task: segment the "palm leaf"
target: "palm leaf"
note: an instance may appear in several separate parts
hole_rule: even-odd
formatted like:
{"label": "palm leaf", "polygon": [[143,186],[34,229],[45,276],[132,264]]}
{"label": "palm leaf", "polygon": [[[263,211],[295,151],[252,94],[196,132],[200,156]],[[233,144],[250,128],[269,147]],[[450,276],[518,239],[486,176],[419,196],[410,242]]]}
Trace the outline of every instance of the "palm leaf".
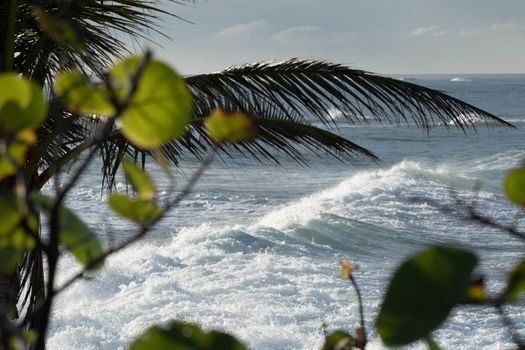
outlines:
{"label": "palm leaf", "polygon": [[[328,156],[341,161],[350,158],[364,157],[375,161],[380,160],[374,153],[333,132],[314,126],[310,123],[302,120],[288,118],[285,114],[274,111],[265,114],[261,111],[256,115],[249,116],[257,122],[259,133],[254,140],[233,144],[222,145],[221,150],[230,156],[230,151],[235,150],[237,154],[248,155],[256,159],[267,159],[279,163],[279,154],[285,155],[299,163],[307,165],[307,159],[304,154],[309,153],[320,157]],[[171,148],[166,148],[164,152],[170,160],[182,154],[189,149],[192,154],[202,155],[211,143],[202,124],[203,118],[196,117],[184,139],[179,141],[170,143]],[[174,149],[176,153],[170,152],[170,149]]]}
{"label": "palm leaf", "polygon": [[[107,1],[89,0],[64,2],[56,0],[36,1],[20,0],[17,6],[17,32],[15,44],[15,51],[19,53],[15,60],[15,70],[22,72],[27,76],[42,83],[49,83],[56,72],[61,69],[77,69],[90,74],[101,74],[115,58],[130,52],[125,39],[136,41],[141,38],[147,39],[151,31],[163,35],[158,29],[159,16],[164,15],[178,17],[163,10],[159,7],[159,1],[153,0],[123,0]],[[65,22],[83,46],[82,50],[74,49],[56,39],[52,34],[43,32],[39,23],[39,19],[35,12],[36,7],[51,18]],[[191,0],[171,1],[175,3],[182,4]],[[0,19],[3,12],[0,6]]]}
{"label": "palm leaf", "polygon": [[369,116],[380,122],[398,123],[402,122],[413,123],[420,127],[427,128],[440,124],[447,126],[451,124],[464,130],[468,127],[474,128],[480,119],[488,124],[512,125],[490,113],[438,91],[408,82],[372,74],[365,71],[352,69],[342,65],[319,61],[292,59],[283,62],[271,63],[257,63],[227,69],[217,73],[192,76],[186,79],[195,101],[196,115],[201,117],[216,107],[232,110],[238,110],[255,116],[261,111],[270,111],[277,110],[291,120],[309,121],[312,116],[327,126],[336,124],[328,115],[335,110],[341,113],[348,122],[353,123],[367,122]]}

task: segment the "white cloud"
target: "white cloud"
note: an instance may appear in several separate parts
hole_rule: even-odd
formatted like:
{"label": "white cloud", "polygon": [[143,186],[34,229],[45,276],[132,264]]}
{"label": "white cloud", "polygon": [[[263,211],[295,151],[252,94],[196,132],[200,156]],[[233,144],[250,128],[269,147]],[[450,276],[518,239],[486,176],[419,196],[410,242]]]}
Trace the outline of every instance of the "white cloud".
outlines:
{"label": "white cloud", "polygon": [[416,29],[411,32],[411,35],[416,36],[431,36],[436,38],[444,36],[448,34],[448,31],[443,29],[436,25],[431,25],[433,26],[424,27],[420,27]]}
{"label": "white cloud", "polygon": [[266,20],[256,20],[251,22],[234,25],[226,28],[220,31],[217,35],[221,37],[230,37],[237,38],[248,35],[254,32],[261,31],[270,28]]}
{"label": "white cloud", "polygon": [[506,21],[497,21],[492,24],[491,29],[491,30],[496,31],[524,31],[525,29],[525,20],[520,20],[510,19]]}
{"label": "white cloud", "polygon": [[354,34],[349,32],[329,32],[317,26],[300,26],[296,27],[292,27],[272,34],[272,40],[282,45],[297,44],[332,44],[346,42],[350,40],[354,37]]}

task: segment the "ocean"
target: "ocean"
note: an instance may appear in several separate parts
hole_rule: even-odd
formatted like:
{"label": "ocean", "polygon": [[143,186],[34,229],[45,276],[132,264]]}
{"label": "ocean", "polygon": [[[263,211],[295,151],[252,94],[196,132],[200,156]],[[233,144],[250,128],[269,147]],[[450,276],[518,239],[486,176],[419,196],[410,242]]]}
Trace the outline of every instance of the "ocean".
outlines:
{"label": "ocean", "polygon": [[[217,158],[189,197],[170,213],[146,239],[110,258],[102,271],[74,285],[61,295],[55,305],[48,343],[49,349],[123,349],[149,326],[175,319],[197,323],[207,329],[219,329],[235,335],[251,349],[319,349],[323,341],[323,331],[343,330],[352,331],[359,323],[357,298],[349,283],[339,278],[339,262],[347,257],[360,267],[354,274],[363,294],[370,350],[385,348],[372,328],[390,275],[405,257],[429,244],[448,242],[474,250],[482,258],[478,271],[485,275],[489,293],[497,293],[505,283],[505,275],[523,254],[524,243],[502,232],[490,229],[437,210],[429,202],[453,203],[456,197],[475,202],[476,209],[502,223],[511,223],[517,210],[502,196],[501,182],[506,170],[525,160],[525,75],[410,76],[417,83],[443,91],[502,117],[518,129],[480,125],[466,134],[456,129],[438,125],[426,132],[412,125],[368,124],[353,126],[340,121],[340,132],[354,142],[373,150],[381,159],[377,164],[363,159],[341,162],[324,155],[304,154],[310,165],[304,166],[283,156],[279,157],[280,165],[239,156]],[[444,349],[510,349],[513,344],[494,309],[461,306],[433,336]],[[129,236],[134,226],[110,213],[100,183],[100,170],[94,165],[68,199],[70,206],[85,219],[107,245]],[[79,269],[73,259],[66,257],[60,267],[59,283]],[[182,163],[177,175],[179,184],[184,183],[198,163],[189,159]],[[507,310],[525,334],[525,308],[516,306]],[[166,184],[161,172],[151,168],[163,197]],[[425,349],[423,343],[413,343],[409,349]],[[124,180],[116,186],[124,191]]]}

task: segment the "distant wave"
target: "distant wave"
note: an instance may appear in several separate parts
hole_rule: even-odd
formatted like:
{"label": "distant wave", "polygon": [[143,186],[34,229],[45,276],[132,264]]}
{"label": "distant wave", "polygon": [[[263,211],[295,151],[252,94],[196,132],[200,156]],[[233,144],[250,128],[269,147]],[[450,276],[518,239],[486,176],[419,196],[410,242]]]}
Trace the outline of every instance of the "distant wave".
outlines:
{"label": "distant wave", "polygon": [[[463,123],[470,124],[481,124],[498,125],[498,123],[487,119],[481,118],[473,114],[462,113],[457,115],[456,119]],[[519,124],[525,122],[525,115],[524,117],[512,118],[502,117],[505,121],[514,124]],[[453,120],[449,120],[446,124],[453,127],[457,123]]]}
{"label": "distant wave", "polygon": [[457,116],[455,120],[451,120],[446,124],[452,126],[457,124],[458,121],[462,123],[468,124],[472,123],[475,124],[488,121],[484,119],[472,114],[470,114],[462,113]]}
{"label": "distant wave", "polygon": [[409,161],[403,161],[389,169],[366,171],[360,172],[337,185],[270,212],[255,225],[270,227],[285,231],[293,230],[299,226],[307,226],[311,221],[320,219],[324,214],[329,214],[346,216],[350,215],[355,219],[392,228],[398,228],[422,213],[412,207],[409,197],[425,197],[429,193],[442,199],[448,196],[448,186],[470,189],[475,179],[460,174],[445,167],[428,167],[417,162]]}
{"label": "distant wave", "polygon": [[451,82],[472,82],[473,80],[468,78],[460,77],[455,77],[448,80]]}

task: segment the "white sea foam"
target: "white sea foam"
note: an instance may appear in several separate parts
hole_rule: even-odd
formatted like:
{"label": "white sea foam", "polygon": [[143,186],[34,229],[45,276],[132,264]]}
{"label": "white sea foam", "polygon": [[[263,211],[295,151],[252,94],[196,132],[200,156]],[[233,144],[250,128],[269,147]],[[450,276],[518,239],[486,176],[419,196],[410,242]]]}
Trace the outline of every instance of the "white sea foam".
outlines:
{"label": "white sea foam", "polygon": [[468,78],[462,77],[455,77],[448,80],[451,82],[472,82],[473,80]]}
{"label": "white sea foam", "polygon": [[[403,161],[389,169],[358,172],[333,187],[270,210],[266,215],[252,223],[221,226],[209,223],[184,228],[174,233],[173,237],[142,242],[110,258],[106,267],[93,280],[77,283],[60,297],[56,306],[48,345],[50,349],[125,349],[130,340],[150,325],[176,318],[196,322],[207,328],[221,329],[233,333],[254,349],[318,349],[322,341],[322,323],[327,321],[329,330],[340,328],[350,330],[358,323],[356,302],[347,283],[337,278],[338,260],[350,256],[361,266],[358,277],[365,296],[365,309],[369,323],[373,320],[389,274],[399,258],[420,245],[438,239],[442,235],[451,238],[449,231],[457,225],[426,204],[408,202],[409,197],[431,195],[436,201],[448,198],[448,181],[463,181],[466,177],[448,165],[430,167],[414,161]],[[471,343],[478,349],[491,348],[497,341],[506,346],[504,333],[496,323],[497,319],[469,310],[458,312],[439,338],[445,348],[457,348]],[[67,259],[60,269],[62,278],[72,273],[74,262]],[[467,242],[472,239],[472,232],[459,230],[456,238]],[[380,341],[372,334],[370,349],[382,349]],[[477,326],[465,336],[464,326],[473,322]],[[334,245],[317,244],[331,239],[335,241]],[[479,233],[476,239],[492,243]],[[412,348],[425,348],[416,343]],[[512,242],[504,242],[504,250]],[[491,330],[488,334],[482,330],[486,327]]]}

